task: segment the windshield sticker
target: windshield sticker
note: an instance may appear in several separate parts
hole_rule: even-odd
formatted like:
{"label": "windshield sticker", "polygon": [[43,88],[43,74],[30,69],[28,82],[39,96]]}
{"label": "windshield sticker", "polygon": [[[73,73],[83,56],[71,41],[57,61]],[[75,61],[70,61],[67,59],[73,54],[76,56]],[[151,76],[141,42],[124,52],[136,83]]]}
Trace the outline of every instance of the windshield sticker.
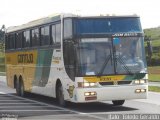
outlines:
{"label": "windshield sticker", "polygon": [[120,39],[118,38],[113,38],[113,44],[115,45],[119,45],[120,43]]}
{"label": "windshield sticker", "polygon": [[95,75],[95,72],[86,72],[86,75]]}

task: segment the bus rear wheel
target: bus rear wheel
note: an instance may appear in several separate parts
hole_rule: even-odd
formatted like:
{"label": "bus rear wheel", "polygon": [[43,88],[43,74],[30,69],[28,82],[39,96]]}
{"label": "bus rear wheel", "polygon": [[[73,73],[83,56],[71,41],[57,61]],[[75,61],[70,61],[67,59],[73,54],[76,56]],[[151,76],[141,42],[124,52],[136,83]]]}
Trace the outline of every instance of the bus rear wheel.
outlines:
{"label": "bus rear wheel", "polygon": [[24,90],[24,85],[22,81],[21,80],[17,82],[16,89],[17,95],[23,97],[25,93]]}
{"label": "bus rear wheel", "polygon": [[65,99],[64,101],[64,96],[62,84],[60,82],[57,86],[56,95],[57,101],[59,104],[59,105],[64,107],[66,104]]}
{"label": "bus rear wheel", "polygon": [[125,101],[126,100],[114,100],[112,101],[113,105],[118,106],[123,105]]}

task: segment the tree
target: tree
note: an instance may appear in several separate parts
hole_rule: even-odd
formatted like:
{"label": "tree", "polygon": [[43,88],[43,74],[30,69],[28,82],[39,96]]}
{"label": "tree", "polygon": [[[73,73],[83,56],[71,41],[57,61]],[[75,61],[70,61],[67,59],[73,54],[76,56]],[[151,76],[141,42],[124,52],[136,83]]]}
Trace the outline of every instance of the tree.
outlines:
{"label": "tree", "polygon": [[2,25],[1,29],[0,30],[0,43],[4,43],[4,39],[5,29],[5,25]]}
{"label": "tree", "polygon": [[0,52],[4,53],[2,52],[4,52],[5,40],[4,42],[5,32],[5,25],[2,25],[2,26],[0,30]]}

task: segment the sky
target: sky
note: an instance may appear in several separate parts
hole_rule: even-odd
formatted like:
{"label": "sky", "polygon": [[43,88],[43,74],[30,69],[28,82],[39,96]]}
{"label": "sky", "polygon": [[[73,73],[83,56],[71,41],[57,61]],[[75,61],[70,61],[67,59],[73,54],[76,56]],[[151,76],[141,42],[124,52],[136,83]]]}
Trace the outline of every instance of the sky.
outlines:
{"label": "sky", "polygon": [[106,14],[115,15],[131,15],[136,14],[140,16],[142,25],[142,28],[149,28],[156,27],[160,26],[160,0],[0,0],[0,28],[3,24],[7,27],[11,26],[15,26],[23,24],[33,20],[41,18],[52,14],[59,13],[72,13],[80,15],[101,15],[99,14],[108,15]]}

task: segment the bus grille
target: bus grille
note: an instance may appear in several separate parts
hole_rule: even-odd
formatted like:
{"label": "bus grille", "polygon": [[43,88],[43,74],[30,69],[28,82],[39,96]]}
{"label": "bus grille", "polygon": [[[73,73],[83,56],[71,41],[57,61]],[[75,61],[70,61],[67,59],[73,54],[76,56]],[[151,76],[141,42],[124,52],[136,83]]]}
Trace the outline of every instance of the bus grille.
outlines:
{"label": "bus grille", "polygon": [[103,86],[104,84],[104,86],[109,85],[122,85],[129,84],[133,81],[119,81],[115,82],[111,81],[113,82],[99,82],[99,84]]}

